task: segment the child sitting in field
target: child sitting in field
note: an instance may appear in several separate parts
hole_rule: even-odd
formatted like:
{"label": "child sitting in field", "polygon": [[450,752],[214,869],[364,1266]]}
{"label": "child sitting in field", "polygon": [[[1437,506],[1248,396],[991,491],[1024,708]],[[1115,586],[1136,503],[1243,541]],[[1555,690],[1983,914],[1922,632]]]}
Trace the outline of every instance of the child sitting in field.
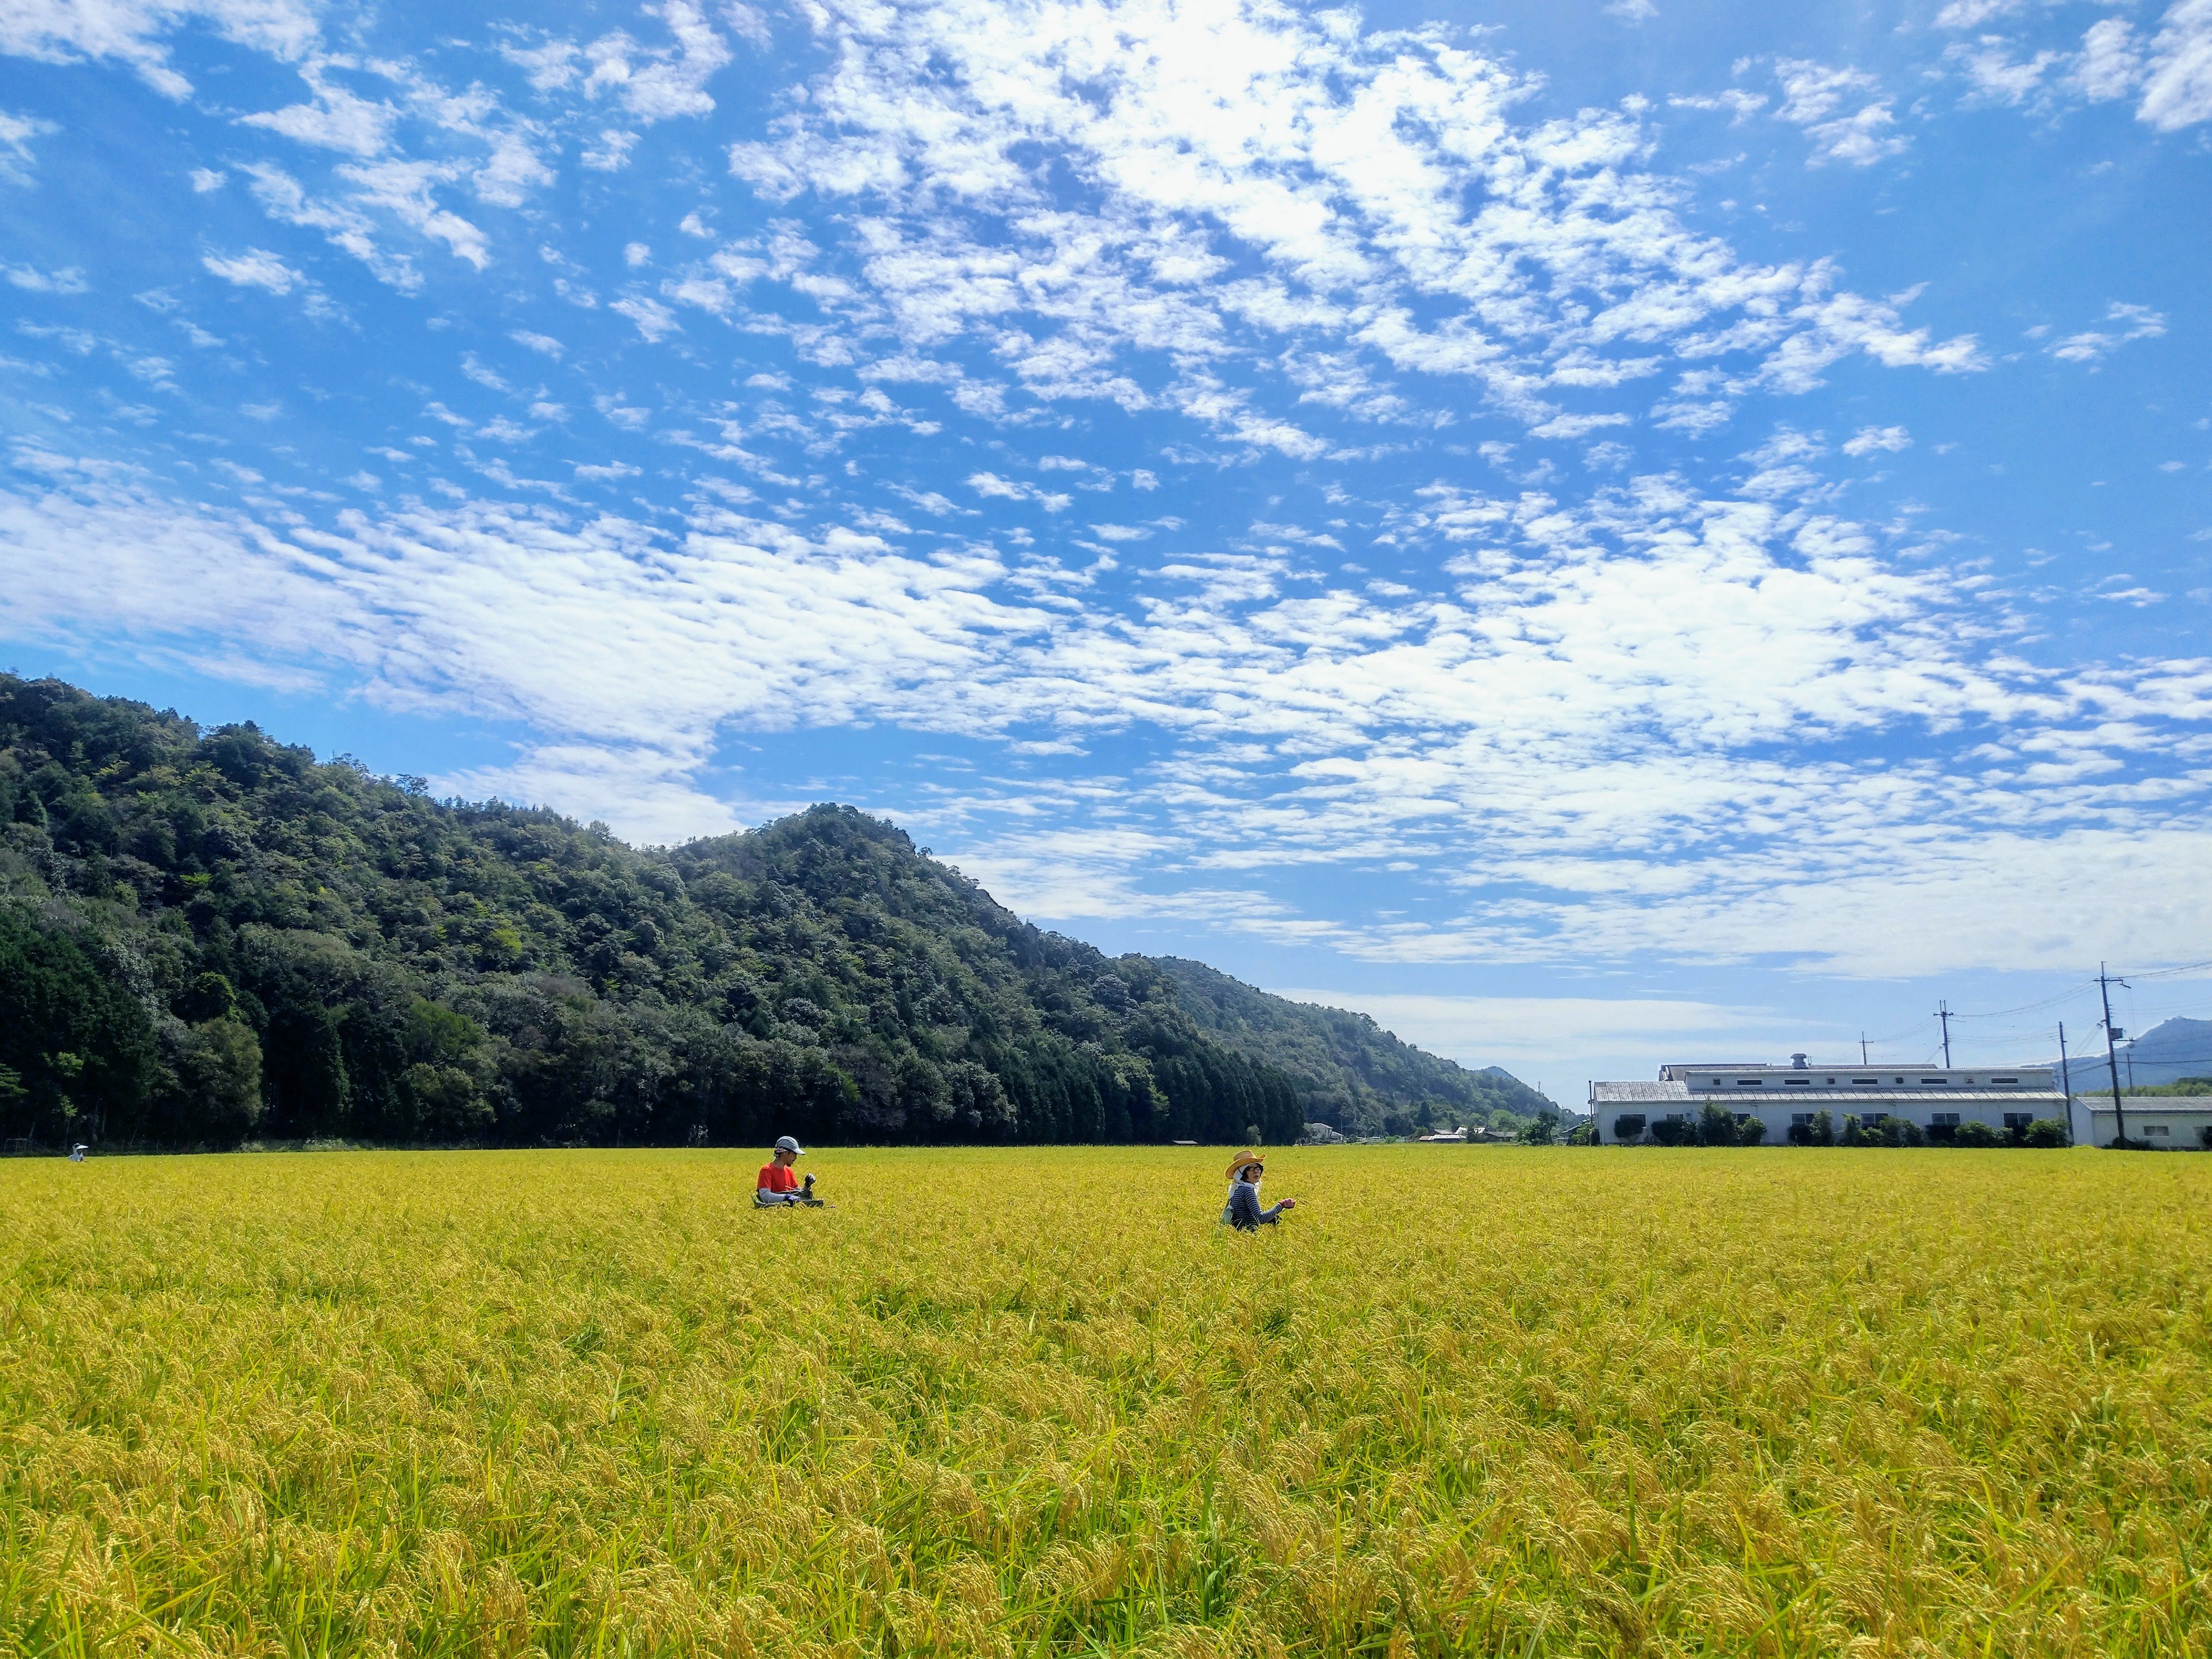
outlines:
{"label": "child sitting in field", "polygon": [[804,1150],[793,1137],[783,1136],[776,1141],[769,1164],[763,1166],[759,1172],[755,1200],[756,1207],[781,1207],[797,1205],[819,1206],[822,1201],[812,1197],[813,1176],[805,1177],[803,1186],[792,1168]]}

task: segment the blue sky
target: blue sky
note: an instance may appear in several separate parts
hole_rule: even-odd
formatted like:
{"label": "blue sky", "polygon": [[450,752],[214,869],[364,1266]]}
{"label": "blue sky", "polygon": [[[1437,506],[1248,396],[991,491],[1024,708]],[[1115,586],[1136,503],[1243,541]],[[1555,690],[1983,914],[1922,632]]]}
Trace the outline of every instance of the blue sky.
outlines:
{"label": "blue sky", "polygon": [[[2212,168],[2212,5],[2006,0],[1785,9],[1663,1],[1322,9],[1229,3],[319,7],[293,0],[33,0],[0,8],[0,265],[9,465],[0,472],[0,660],[430,776],[438,791],[546,803],[649,842],[728,830],[826,798],[891,816],[1028,915],[1114,948],[1198,956],[1266,987],[1366,1008],[1428,1047],[1541,1079],[1557,1097],[1674,1058],[1934,1053],[1936,1000],[1990,1018],[1954,1027],[1963,1059],[2034,1059],[2086,1036],[2085,971],[2195,962],[2212,933],[2212,362],[2206,336]],[[2128,1023],[2206,1010],[2187,975],[2149,981]]]}

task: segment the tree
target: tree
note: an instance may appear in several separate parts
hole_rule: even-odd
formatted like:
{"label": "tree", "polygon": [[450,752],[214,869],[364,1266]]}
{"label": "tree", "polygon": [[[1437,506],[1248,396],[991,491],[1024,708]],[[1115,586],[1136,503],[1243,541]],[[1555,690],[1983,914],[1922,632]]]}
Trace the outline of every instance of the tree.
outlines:
{"label": "tree", "polygon": [[1738,1144],[1738,1128],[1735,1115],[1729,1108],[1717,1103],[1709,1102],[1703,1106],[1698,1126],[1698,1139],[1701,1144],[1709,1146],[1727,1146]]}
{"label": "tree", "polygon": [[[1793,1122],[1789,1130],[1789,1139],[1793,1145],[1802,1146],[1831,1146],[1836,1143],[1836,1132],[1832,1113],[1827,1109],[1821,1109],[1807,1115],[1804,1123]],[[1847,1127],[1856,1120],[1846,1119]]]}
{"label": "tree", "polygon": [[0,1091],[0,1124],[6,1134],[56,1140],[102,1137],[109,1126],[132,1123],[146,1102],[156,1072],[151,1018],[112,969],[104,942],[67,915],[46,926],[18,907],[0,902],[0,1063],[15,1079],[14,1091]]}
{"label": "tree", "polygon": [[172,1118],[177,1138],[218,1146],[235,1146],[254,1129],[262,1112],[262,1057],[259,1043],[252,1029],[234,1017],[210,1019],[191,1028],[178,1068],[185,1093]]}

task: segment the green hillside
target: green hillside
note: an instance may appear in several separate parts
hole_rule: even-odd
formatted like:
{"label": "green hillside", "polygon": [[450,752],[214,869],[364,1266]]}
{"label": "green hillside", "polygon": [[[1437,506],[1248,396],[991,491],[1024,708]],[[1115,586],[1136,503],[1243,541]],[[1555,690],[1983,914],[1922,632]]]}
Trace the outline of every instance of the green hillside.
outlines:
{"label": "green hillside", "polygon": [[1405,1133],[1440,1121],[1485,1121],[1497,1110],[1530,1115],[1549,1107],[1535,1091],[1495,1067],[1474,1072],[1403,1042],[1363,1013],[1290,1000],[1263,993],[1200,963],[1168,957],[1156,963],[1176,984],[1180,1002],[1202,1032],[1236,1052],[1281,1066],[1297,1077],[1307,1116],[1352,1133]]}
{"label": "green hillside", "polygon": [[546,811],[430,799],[416,786],[280,744],[251,725],[204,731],[181,716],[48,681],[0,676],[0,1135],[160,1146],[330,1136],[399,1145],[757,1144],[775,1134],[870,1142],[1291,1139],[1317,1114],[1352,1127],[1465,1116],[1468,1097],[1435,1082],[1467,1074],[1375,1032],[1313,1042],[1309,1013],[1244,988],[1229,1021],[1218,992],[1194,993],[1193,964],[1119,958],[1023,922],[960,873],[918,853],[902,831],[846,807],[823,805],[746,834],[644,850]]}

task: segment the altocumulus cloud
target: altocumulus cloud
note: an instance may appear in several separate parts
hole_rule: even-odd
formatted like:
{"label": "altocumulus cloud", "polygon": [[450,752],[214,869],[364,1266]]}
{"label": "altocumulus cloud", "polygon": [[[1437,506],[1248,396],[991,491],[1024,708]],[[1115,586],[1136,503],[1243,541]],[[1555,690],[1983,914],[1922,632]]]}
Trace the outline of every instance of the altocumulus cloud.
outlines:
{"label": "altocumulus cloud", "polygon": [[[124,406],[99,375],[144,388],[131,430],[168,422],[166,447],[85,421],[23,437],[0,502],[0,559],[18,632],[424,714],[469,712],[527,732],[511,762],[457,769],[447,787],[549,801],[659,839],[730,827],[804,781],[715,778],[730,735],[892,726],[1004,757],[894,800],[1015,899],[1062,916],[1174,916],[1385,963],[1762,953],[1781,939],[1816,965],[1867,973],[2061,959],[2109,906],[2087,860],[2185,896],[2130,922],[2177,940],[2212,921],[2201,759],[2212,668],[2152,651],[2116,665],[2034,659],[2023,603],[1914,519],[1849,493],[1934,447],[1878,412],[1884,380],[1961,386],[2004,372],[1970,327],[1922,320],[1917,291],[1863,294],[1835,258],[1742,251],[1698,211],[1644,102],[1559,113],[1532,68],[1448,30],[1367,33],[1351,14],[1246,3],[818,4],[787,20],[669,3],[621,20],[531,15],[477,44],[350,39],[398,22],[270,4],[15,15],[0,50],[116,78],[200,134],[173,190],[174,267],[106,286],[166,296],[130,319],[42,313],[21,334],[88,410]],[[1773,90],[1677,100],[1784,135],[1794,173],[1881,176],[1919,152],[1874,72],[1788,57],[1756,69]],[[2197,0],[2183,0],[2151,33],[2085,45],[2068,97],[2139,96],[2148,131],[2191,109]],[[240,357],[183,368],[128,329],[177,331],[208,305],[269,313],[265,380]],[[1352,866],[1415,872],[1426,896],[1395,913],[1284,896],[1279,872]],[[2160,337],[2166,317],[2131,299],[2033,356],[2057,373]],[[189,103],[205,34],[260,57],[259,103],[211,116]],[[371,411],[205,434],[221,406]],[[1820,393],[1846,375],[1863,402],[1821,435]],[[589,231],[555,210],[556,184],[592,191]],[[51,127],[9,115],[20,173]],[[77,302],[41,265],[37,303]]]}

